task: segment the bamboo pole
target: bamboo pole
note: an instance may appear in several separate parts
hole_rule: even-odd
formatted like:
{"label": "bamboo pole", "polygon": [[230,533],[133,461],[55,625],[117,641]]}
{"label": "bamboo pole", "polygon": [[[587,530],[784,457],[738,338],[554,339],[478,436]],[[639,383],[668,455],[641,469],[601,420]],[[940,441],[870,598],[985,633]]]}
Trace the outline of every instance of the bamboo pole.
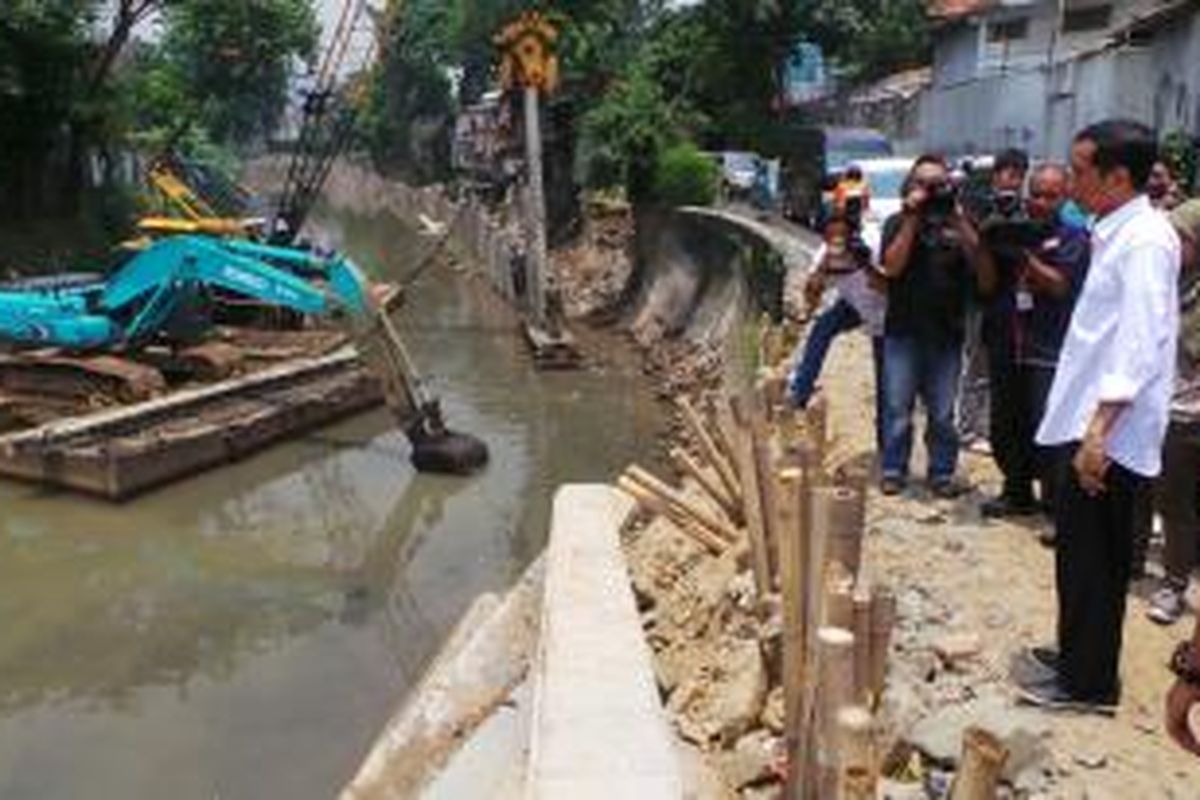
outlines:
{"label": "bamboo pole", "polygon": [[629,466],[624,474],[653,493],[666,500],[713,533],[728,542],[735,542],[738,537],[737,531],[727,522],[719,518],[710,510],[701,506],[636,464]]}
{"label": "bamboo pole", "polygon": [[964,735],[963,752],[960,768],[951,787],[950,800],[994,800],[1003,768],[1009,756],[1009,751],[996,736],[980,728],[974,727],[967,729]]}
{"label": "bamboo pole", "polygon": [[682,397],[676,402],[685,423],[706,458],[716,470],[720,480],[730,497],[739,498],[741,489],[736,471],[725,458],[696,410],[687,398]]}
{"label": "bamboo pole", "polygon": [[806,420],[814,445],[819,446],[823,455],[829,440],[828,419],[828,402],[823,392],[817,392],[811,399],[805,409]]}
{"label": "bamboo pole", "polygon": [[839,711],[837,720],[839,733],[839,769],[840,773],[838,797],[855,800],[875,797],[875,761],[873,737],[873,717],[866,708],[859,706],[847,706]]}
{"label": "bamboo pole", "polygon": [[714,440],[722,454],[730,465],[736,470],[737,466],[734,443],[737,432],[737,426],[731,406],[731,397],[719,398],[714,404]]}
{"label": "bamboo pole", "polygon": [[838,797],[841,800],[876,800],[878,795],[875,776],[871,771],[857,767],[850,767],[843,771]]}
{"label": "bamboo pole", "polygon": [[741,482],[740,491],[750,546],[752,569],[759,598],[765,598],[770,591],[772,584],[770,562],[767,546],[766,517],[770,509],[763,507],[760,477],[771,480],[771,473],[759,476],[755,449],[754,434],[752,424],[738,428],[735,443],[737,471]]}
{"label": "bamboo pole", "polygon": [[838,714],[842,708],[853,704],[853,656],[854,638],[851,632],[842,628],[822,627],[817,634],[818,681],[813,689],[819,690],[816,706],[816,782],[819,799],[836,797],[839,771],[839,745]]}
{"label": "bamboo pole", "polygon": [[680,530],[700,544],[713,555],[720,555],[728,547],[724,541],[673,508],[669,502],[653,494],[644,487],[623,475],[617,479],[617,487],[635,500],[640,506],[649,511],[665,517],[675,524]]}
{"label": "bamboo pole", "polygon": [[855,681],[855,694],[856,702],[871,704],[874,692],[871,677],[871,624],[873,600],[869,585],[861,579],[856,583],[853,595],[853,631],[855,635],[854,671]]}
{"label": "bamboo pole", "polygon": [[896,598],[887,588],[877,587],[873,595],[872,602],[870,628],[870,667],[869,684],[872,696],[872,702],[876,704],[884,689],[891,638],[897,615]]}
{"label": "bamboo pole", "polygon": [[720,482],[687,452],[681,448],[672,448],[669,453],[672,460],[683,473],[692,477],[722,509],[734,524],[743,524],[743,513],[739,503],[728,496]]}
{"label": "bamboo pole", "polygon": [[761,418],[757,418],[751,429],[751,438],[756,472],[759,477],[759,486],[762,515],[763,545],[765,550],[768,585],[775,588],[779,577],[779,504],[777,486],[774,476],[776,471],[775,456],[779,451],[777,442]]}
{"label": "bamboo pole", "polygon": [[813,499],[814,527],[823,541],[825,562],[841,562],[851,575],[857,575],[861,565],[862,543],[865,509],[863,495],[847,487],[831,486],[816,488]]}
{"label": "bamboo pole", "polygon": [[776,476],[778,490],[779,548],[779,576],[783,621],[782,662],[785,717],[785,744],[789,766],[785,796],[790,799],[798,796],[800,754],[804,752],[802,731],[806,644],[805,594],[803,588],[804,497],[805,487],[804,470],[796,466],[780,470]]}
{"label": "bamboo pole", "polygon": [[854,626],[854,608],[853,603],[854,579],[840,562],[832,561],[827,564],[823,579],[822,624],[829,627],[840,628],[852,631]]}

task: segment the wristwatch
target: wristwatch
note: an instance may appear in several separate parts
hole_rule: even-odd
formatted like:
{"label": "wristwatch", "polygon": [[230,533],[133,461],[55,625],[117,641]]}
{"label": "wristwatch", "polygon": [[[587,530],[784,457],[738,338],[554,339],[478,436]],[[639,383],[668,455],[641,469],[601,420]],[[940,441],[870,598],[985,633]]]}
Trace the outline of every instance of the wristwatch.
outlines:
{"label": "wristwatch", "polygon": [[1195,656],[1195,648],[1191,640],[1178,643],[1169,662],[1169,669],[1182,681],[1193,687],[1200,688],[1200,667]]}

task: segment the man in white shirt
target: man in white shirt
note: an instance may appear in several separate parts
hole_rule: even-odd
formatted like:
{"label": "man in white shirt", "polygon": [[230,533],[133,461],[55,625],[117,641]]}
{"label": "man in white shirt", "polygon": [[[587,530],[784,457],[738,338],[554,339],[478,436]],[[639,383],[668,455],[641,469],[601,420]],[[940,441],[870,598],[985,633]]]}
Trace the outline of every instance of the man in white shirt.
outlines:
{"label": "man in white shirt", "polygon": [[1023,685],[1022,699],[1042,707],[1114,713],[1119,697],[1118,671],[1126,597],[1133,555],[1134,498],[1159,471],[1173,383],[1178,319],[1177,281],[1180,262],[1180,241],[1164,216],[1152,207],[1144,192],[1157,150],[1154,133],[1140,123],[1108,120],[1085,129],[1074,140],[1071,156],[1075,198],[1098,218],[1092,236],[1092,263],[1071,321],[1037,439],[1039,444],[1059,448],[1061,491],[1055,514],[1058,609],[1058,649],[1036,647],[1026,655],[1040,668]]}

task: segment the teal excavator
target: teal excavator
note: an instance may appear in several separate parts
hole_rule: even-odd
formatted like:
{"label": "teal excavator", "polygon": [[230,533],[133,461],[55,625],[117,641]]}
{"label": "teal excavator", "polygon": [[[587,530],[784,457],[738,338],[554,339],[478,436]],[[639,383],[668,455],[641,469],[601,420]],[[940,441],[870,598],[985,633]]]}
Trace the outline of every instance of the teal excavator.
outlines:
{"label": "teal excavator", "polygon": [[0,343],[16,349],[53,348],[72,354],[107,353],[128,357],[149,345],[166,345],[173,350],[201,340],[212,327],[212,315],[218,296],[235,295],[307,315],[331,318],[346,326],[365,361],[381,383],[387,404],[404,428],[412,446],[412,461],[418,470],[462,474],[480,469],[488,460],[487,448],[476,438],[446,429],[438,401],[428,394],[381,301],[372,294],[369,283],[359,268],[343,256],[234,239],[187,235],[159,239],[131,256],[107,277],[33,281],[0,290]]}

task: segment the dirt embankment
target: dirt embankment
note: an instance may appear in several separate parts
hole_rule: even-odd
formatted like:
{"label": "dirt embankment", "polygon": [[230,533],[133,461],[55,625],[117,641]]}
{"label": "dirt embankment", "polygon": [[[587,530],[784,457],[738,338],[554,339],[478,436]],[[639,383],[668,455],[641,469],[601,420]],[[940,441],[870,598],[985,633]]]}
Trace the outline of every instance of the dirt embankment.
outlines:
{"label": "dirt embankment", "polygon": [[[944,797],[952,779],[966,726],[978,724],[996,733],[1011,750],[1001,796],[1052,800],[1200,798],[1200,766],[1170,743],[1161,724],[1162,699],[1171,679],[1164,665],[1173,641],[1190,631],[1190,616],[1170,630],[1156,627],[1145,618],[1145,587],[1135,587],[1125,626],[1122,706],[1116,718],[1055,716],[1016,706],[1010,663],[1021,648],[1054,640],[1053,554],[1036,541],[1044,521],[984,522],[977,511],[981,498],[998,490],[998,474],[988,456],[965,454],[964,470],[978,490],[956,502],[937,501],[919,488],[895,499],[868,492],[864,564],[871,581],[890,585],[898,597],[899,614],[880,717],[886,741],[919,756],[888,785],[892,797]],[[778,797],[783,707],[776,685],[778,621],[754,613],[753,583],[740,553],[713,557],[667,520],[658,517],[626,536],[626,554],[656,661],[657,678],[699,797]],[[667,224],[628,246],[643,257],[643,266],[625,297],[622,320],[645,354],[647,367],[665,397],[702,395],[725,384],[749,319],[745,288],[734,280],[728,246]],[[856,464],[873,462],[873,386],[869,341],[852,334],[834,344],[822,384],[830,406],[830,427],[839,451]],[[582,270],[577,277],[590,284],[596,277]],[[789,294],[795,294],[801,282],[791,280]]]}

